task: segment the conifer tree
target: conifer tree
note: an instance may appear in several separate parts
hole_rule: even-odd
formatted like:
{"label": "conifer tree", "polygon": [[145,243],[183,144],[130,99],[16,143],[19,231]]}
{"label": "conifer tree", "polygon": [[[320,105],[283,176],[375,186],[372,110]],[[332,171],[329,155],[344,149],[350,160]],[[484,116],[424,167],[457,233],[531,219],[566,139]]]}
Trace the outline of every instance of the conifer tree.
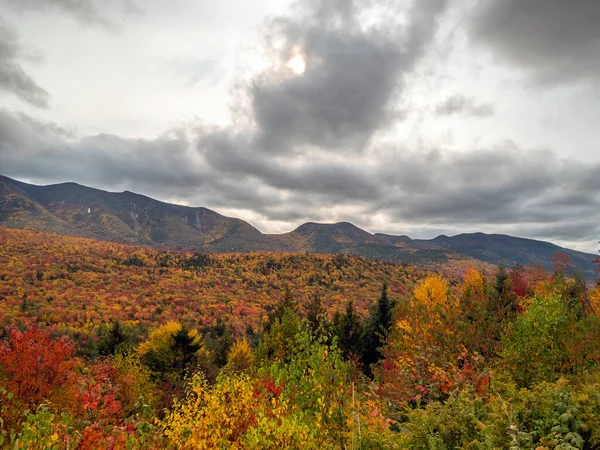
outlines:
{"label": "conifer tree", "polygon": [[369,375],[371,372],[370,366],[378,361],[382,358],[381,347],[385,344],[389,330],[393,322],[393,310],[394,304],[388,299],[388,288],[387,283],[383,283],[381,295],[378,301],[375,309],[370,316],[364,336],[363,345],[363,363],[366,371]]}
{"label": "conifer tree", "polygon": [[338,346],[342,350],[343,356],[347,358],[353,355],[362,356],[363,350],[362,346],[363,334],[363,325],[361,319],[354,309],[354,302],[351,300],[346,303],[345,311],[342,313],[337,313],[334,319],[334,333],[338,338]]}

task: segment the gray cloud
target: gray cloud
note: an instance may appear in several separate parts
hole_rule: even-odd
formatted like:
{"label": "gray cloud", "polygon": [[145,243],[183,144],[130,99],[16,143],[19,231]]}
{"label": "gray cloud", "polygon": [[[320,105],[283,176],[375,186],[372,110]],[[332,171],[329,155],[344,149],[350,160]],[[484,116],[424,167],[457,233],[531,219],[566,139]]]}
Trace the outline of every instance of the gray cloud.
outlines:
{"label": "gray cloud", "polygon": [[522,68],[532,75],[537,82],[546,83],[581,81],[596,83],[600,76],[600,54],[597,50],[600,46],[600,2],[592,0],[572,2],[561,0],[482,0],[476,10],[471,22],[471,33],[474,40],[489,45],[497,55]]}
{"label": "gray cloud", "polygon": [[189,184],[196,184],[201,175],[197,171],[198,167],[188,155],[196,153],[190,148],[187,134],[181,130],[173,130],[153,139],[129,139],[107,134],[81,137],[54,124],[37,121],[23,114],[17,114],[0,110],[0,161],[3,172],[24,177],[73,179],[81,182],[117,186],[142,183],[183,187]]}
{"label": "gray cloud", "polygon": [[[388,209],[397,219],[424,220],[428,222],[459,223],[467,218],[469,222],[483,223],[542,222],[582,213],[597,215],[594,211],[600,204],[600,193],[590,192],[589,187],[582,181],[599,169],[598,165],[590,166],[558,158],[553,152],[522,149],[508,143],[492,149],[473,149],[468,152],[443,154],[439,152],[404,153],[385,164],[384,175],[389,188],[387,193],[388,199],[376,207]],[[570,194],[569,202],[565,202],[565,193]]]}
{"label": "gray cloud", "polygon": [[[404,74],[411,70],[435,34],[436,20],[445,5],[445,0],[423,0],[415,2],[409,14],[411,19],[409,25],[403,26],[395,21],[398,14],[397,4],[383,1],[332,1],[320,0],[299,3],[300,12],[297,16],[275,18],[267,24],[267,42],[275,40],[280,43],[280,47],[268,46],[268,53],[271,59],[283,65],[298,53],[306,59],[306,72],[300,77],[283,68],[267,70],[252,80],[248,90],[254,120],[258,128],[255,138],[255,147],[263,151],[278,152],[292,151],[304,145],[348,151],[361,151],[375,132],[390,123],[393,116],[395,94],[402,88]],[[361,26],[361,19],[366,13],[376,17],[373,24],[367,27]]]}
{"label": "gray cloud", "polygon": [[262,159],[253,160],[252,156],[236,153],[241,143],[230,137],[224,139],[224,143],[236,142],[230,148],[219,146],[223,158],[216,158],[216,151],[198,154],[196,146],[210,135],[214,146],[215,134],[203,132],[198,138],[183,130],[175,130],[152,139],[127,139],[112,135],[80,137],[55,125],[39,122],[25,116],[15,116],[4,111],[0,113],[0,164],[5,174],[37,181],[74,181],[111,190],[127,189],[166,199],[185,199],[193,205],[252,211],[271,220],[291,221],[306,220],[331,220],[333,210],[343,211],[341,219],[354,221],[365,228],[376,226],[372,219],[377,215],[387,218],[387,224],[426,224],[430,227],[461,229],[468,225],[473,229],[504,229],[508,226],[518,234],[565,240],[592,239],[600,233],[600,190],[593,188],[600,164],[586,164],[562,158],[549,151],[523,149],[510,143],[487,149],[472,149],[464,153],[449,153],[438,150],[396,151],[383,152],[367,166],[359,159],[330,164],[308,158],[298,164]]}
{"label": "gray cloud", "polygon": [[[421,148],[411,151],[406,144],[385,144],[378,132],[396,121],[396,100],[404,94],[404,76],[415,72],[419,59],[428,53],[445,2],[418,0],[400,24],[387,1],[310,0],[298,3],[296,15],[275,18],[266,23],[267,52],[273,64],[243,85],[241,103],[247,101],[248,109],[232,109],[235,126],[221,128],[181,127],[151,139],[131,139],[109,134],[87,136],[25,115],[0,110],[0,167],[3,174],[38,182],[74,181],[110,190],[127,189],[167,200],[180,199],[199,206],[247,212],[266,221],[349,220],[364,228],[402,231],[399,227],[453,230],[464,229],[508,229],[515,233],[563,240],[591,239],[600,234],[600,164],[587,164],[559,157],[551,151],[533,150],[508,142],[492,147],[472,146],[461,151]],[[437,114],[492,115],[492,107],[473,98],[458,95],[447,98],[436,106]],[[303,53],[307,63],[306,73],[297,77],[284,66],[297,52]],[[200,76],[207,67],[201,62],[191,72]]]}
{"label": "gray cloud", "polygon": [[13,10],[17,12],[43,12],[49,10],[56,10],[70,14],[77,19],[87,23],[94,23],[111,28],[116,26],[115,16],[124,14],[126,15],[136,13],[140,11],[134,0],[26,0],[0,0],[0,5],[5,4]]}
{"label": "gray cloud", "polygon": [[21,100],[26,102],[34,106],[44,108],[48,106],[49,98],[49,94],[34,81],[23,69],[19,62],[25,55],[17,36],[14,32],[0,22],[0,90],[14,94]]}
{"label": "gray cloud", "polygon": [[494,115],[494,109],[492,105],[488,103],[480,103],[474,98],[458,94],[457,95],[451,96],[440,102],[435,109],[436,114],[440,116],[447,116],[455,114],[461,114],[479,117],[488,117]]}

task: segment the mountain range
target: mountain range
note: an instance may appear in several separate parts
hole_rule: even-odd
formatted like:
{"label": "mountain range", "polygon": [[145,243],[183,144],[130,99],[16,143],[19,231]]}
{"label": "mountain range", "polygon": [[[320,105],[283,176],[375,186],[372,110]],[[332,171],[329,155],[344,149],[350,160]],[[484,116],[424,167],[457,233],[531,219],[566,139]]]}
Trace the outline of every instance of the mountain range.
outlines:
{"label": "mountain range", "polygon": [[58,234],[129,243],[138,245],[223,253],[240,252],[297,252],[343,254],[355,255],[388,262],[414,264],[426,267],[459,261],[511,266],[518,263],[529,266],[540,264],[548,269],[552,268],[552,258],[557,252],[570,256],[573,270],[580,272],[589,280],[595,277],[592,261],[595,255],[564,248],[547,242],[498,234],[471,233],[452,236],[442,235],[429,240],[377,233],[372,234],[348,222],[325,224],[308,222],[288,233],[280,234],[265,234],[241,219],[227,217],[204,207],[191,207],[166,203],[138,194],[127,191],[119,193],[108,192],[72,183],[38,186],[22,182],[0,175],[0,226],[44,231]]}

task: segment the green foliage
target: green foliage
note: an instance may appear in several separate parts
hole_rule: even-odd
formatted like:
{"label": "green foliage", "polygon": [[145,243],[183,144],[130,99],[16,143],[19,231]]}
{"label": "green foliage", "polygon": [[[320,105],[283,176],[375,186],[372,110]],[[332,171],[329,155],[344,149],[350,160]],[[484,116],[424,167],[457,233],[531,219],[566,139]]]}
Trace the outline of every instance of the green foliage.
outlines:
{"label": "green foliage", "polygon": [[578,347],[577,343],[582,337],[581,333],[573,334],[573,328],[583,328],[586,322],[577,321],[577,315],[560,295],[537,296],[526,312],[518,317],[508,328],[503,340],[502,361],[501,365],[520,386],[527,387],[543,381],[553,381],[562,373],[575,370],[577,368],[570,362],[579,355],[571,353]]}
{"label": "green foliage", "polygon": [[315,293],[310,299],[306,307],[306,318],[310,328],[315,335],[325,332],[327,327],[328,323],[326,315],[326,311],[323,304],[320,296]]}
{"label": "green foliage", "polygon": [[66,430],[70,420],[65,416],[59,417],[50,411],[47,405],[41,403],[34,412],[26,412],[26,419],[22,425],[21,431],[11,436],[12,448],[16,450],[39,449],[57,450],[63,448],[65,444],[64,440],[60,439],[62,429]]}
{"label": "green foliage", "polygon": [[399,439],[402,448],[419,449],[427,450],[431,449],[438,450],[464,449],[477,450],[491,450],[495,448],[492,444],[491,439],[486,431],[487,427],[484,423],[488,421],[488,408],[480,397],[465,389],[457,395],[451,395],[445,403],[433,402],[427,405],[425,409],[408,409],[399,426]]}
{"label": "green foliage", "polygon": [[488,407],[491,424],[488,430],[495,445],[502,448],[531,450],[543,448],[570,449],[568,450],[595,448],[590,446],[590,431],[579,408],[573,401],[574,397],[579,397],[578,388],[569,384],[567,380],[561,379],[553,383],[543,382],[530,389],[516,389],[514,385],[498,383]]}
{"label": "green foliage", "polygon": [[304,325],[296,313],[292,310],[286,310],[281,320],[275,320],[264,334],[256,350],[257,360],[267,364],[275,360],[288,361],[297,350],[299,345],[297,337],[299,332]]}

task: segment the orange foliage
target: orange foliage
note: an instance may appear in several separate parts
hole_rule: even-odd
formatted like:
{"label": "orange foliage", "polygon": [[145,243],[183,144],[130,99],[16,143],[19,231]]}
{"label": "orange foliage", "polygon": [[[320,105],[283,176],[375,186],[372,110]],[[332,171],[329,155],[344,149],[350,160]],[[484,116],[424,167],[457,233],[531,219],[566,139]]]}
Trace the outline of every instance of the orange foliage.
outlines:
{"label": "orange foliage", "polygon": [[358,312],[364,315],[379,296],[382,280],[389,280],[390,295],[399,296],[407,294],[416,281],[424,277],[427,272],[414,267],[376,262],[364,258],[339,255],[310,255],[269,253],[241,254],[199,254],[168,252],[119,244],[0,227],[0,326],[15,318],[31,317],[50,325],[60,332],[78,336],[79,344],[85,345],[100,324],[117,319],[125,326],[145,330],[173,320],[200,328],[213,325],[219,318],[228,320],[228,324],[240,335],[249,327],[259,329],[269,307],[276,303],[287,286],[293,286],[293,298],[302,306],[314,295],[319,295],[330,317],[349,298],[354,299]]}

